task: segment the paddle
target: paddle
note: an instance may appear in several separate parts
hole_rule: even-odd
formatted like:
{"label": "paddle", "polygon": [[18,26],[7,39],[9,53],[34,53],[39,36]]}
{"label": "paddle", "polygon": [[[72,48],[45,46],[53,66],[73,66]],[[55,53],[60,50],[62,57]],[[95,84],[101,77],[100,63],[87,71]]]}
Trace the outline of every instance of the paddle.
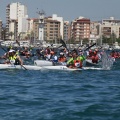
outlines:
{"label": "paddle", "polygon": [[21,64],[20,63],[21,67],[23,67],[26,71],[27,69],[27,68]]}
{"label": "paddle", "polygon": [[66,44],[61,38],[60,41],[63,47],[65,47],[69,52],[69,49],[68,49]]}
{"label": "paddle", "polygon": [[88,50],[95,45],[97,44],[95,42],[94,44],[85,49],[84,51]]}
{"label": "paddle", "polygon": [[16,42],[20,47],[20,44],[18,40],[16,40]]}

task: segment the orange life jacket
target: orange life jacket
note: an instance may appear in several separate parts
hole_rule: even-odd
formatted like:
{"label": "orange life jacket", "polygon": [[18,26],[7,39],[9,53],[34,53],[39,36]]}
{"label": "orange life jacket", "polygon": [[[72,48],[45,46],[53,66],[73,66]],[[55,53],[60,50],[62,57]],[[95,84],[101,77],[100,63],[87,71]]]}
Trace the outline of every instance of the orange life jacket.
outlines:
{"label": "orange life jacket", "polygon": [[79,60],[74,60],[74,67],[82,68],[82,62]]}

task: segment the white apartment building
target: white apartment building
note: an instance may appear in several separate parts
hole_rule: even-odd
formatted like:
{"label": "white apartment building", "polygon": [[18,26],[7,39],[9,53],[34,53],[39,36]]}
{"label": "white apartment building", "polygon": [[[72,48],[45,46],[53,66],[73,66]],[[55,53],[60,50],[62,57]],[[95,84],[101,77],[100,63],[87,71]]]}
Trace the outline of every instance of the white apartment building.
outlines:
{"label": "white apartment building", "polygon": [[63,17],[58,17],[57,14],[53,14],[52,17],[53,20],[56,20],[60,22],[60,34],[63,40],[63,35],[64,37],[63,32],[64,28],[63,30],[64,24]]}
{"label": "white apartment building", "polygon": [[[6,9],[6,26],[8,30],[7,33],[8,31],[8,35],[7,35],[9,38],[10,40],[10,38],[15,39],[17,39],[18,35],[22,32],[22,33],[27,31],[28,27],[27,29],[28,22],[27,21],[28,17],[27,12],[27,8],[26,6],[21,4],[22,3],[17,2],[16,3],[12,3],[7,6]],[[10,33],[14,34],[12,36],[14,37],[10,37],[9,34]]]}

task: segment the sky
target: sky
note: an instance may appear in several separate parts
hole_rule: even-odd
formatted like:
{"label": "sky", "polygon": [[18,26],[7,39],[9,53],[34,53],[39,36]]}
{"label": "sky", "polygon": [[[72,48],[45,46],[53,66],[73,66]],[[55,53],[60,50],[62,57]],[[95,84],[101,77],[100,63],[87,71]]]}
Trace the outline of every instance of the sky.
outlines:
{"label": "sky", "polygon": [[92,21],[99,21],[103,19],[108,19],[111,17],[115,17],[115,19],[120,19],[120,0],[0,0],[0,18],[3,22],[4,24],[6,21],[6,6],[11,3],[14,2],[20,2],[24,5],[26,5],[28,10],[28,14],[29,18],[37,18],[38,16],[39,15],[35,12],[39,11],[44,10],[46,14],[45,16],[52,16],[52,14],[56,14],[60,17],[63,17],[64,21],[65,20],[71,21],[81,16],[88,18]]}

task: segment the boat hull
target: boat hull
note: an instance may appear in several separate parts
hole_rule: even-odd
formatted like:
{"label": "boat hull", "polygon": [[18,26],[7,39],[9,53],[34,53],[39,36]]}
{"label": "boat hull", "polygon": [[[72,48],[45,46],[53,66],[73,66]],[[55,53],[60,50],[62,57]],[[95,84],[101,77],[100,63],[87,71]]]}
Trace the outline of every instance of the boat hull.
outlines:
{"label": "boat hull", "polygon": [[1,70],[4,69],[17,69],[30,70],[41,70],[41,67],[37,66],[27,65],[20,66],[22,65],[18,65],[4,64],[0,64],[0,68]]}
{"label": "boat hull", "polygon": [[42,66],[40,67],[45,66],[52,66],[53,64],[53,62],[45,60],[35,60],[34,63],[36,66]]}
{"label": "boat hull", "polygon": [[41,68],[44,70],[56,70],[69,71],[81,71],[83,69],[77,68],[79,69],[69,68],[65,66],[45,66]]}
{"label": "boat hull", "polygon": [[86,65],[89,66],[99,66],[99,63],[93,63],[91,59],[86,59]]}

